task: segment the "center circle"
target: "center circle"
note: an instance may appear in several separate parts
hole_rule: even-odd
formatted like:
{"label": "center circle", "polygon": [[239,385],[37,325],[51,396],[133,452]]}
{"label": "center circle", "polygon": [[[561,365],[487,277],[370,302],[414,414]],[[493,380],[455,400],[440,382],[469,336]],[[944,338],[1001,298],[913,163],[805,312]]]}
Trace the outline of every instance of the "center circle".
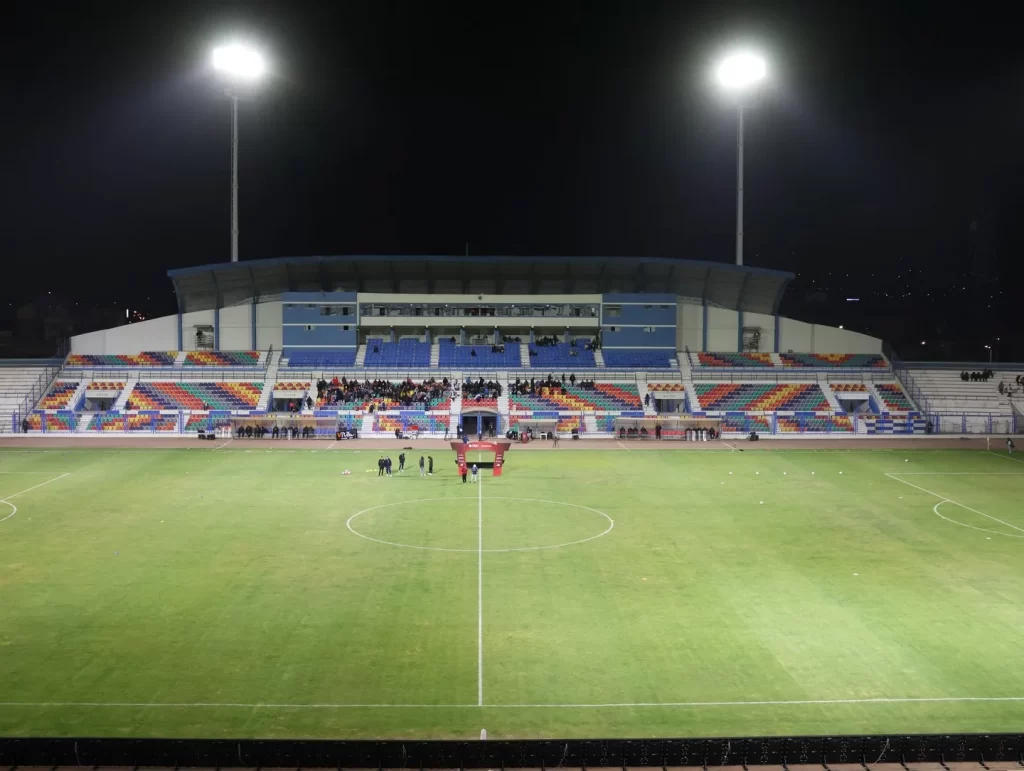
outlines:
{"label": "center circle", "polygon": [[[345,526],[356,536],[385,545],[429,551],[487,553],[534,551],[560,548],[584,543],[604,536],[614,528],[614,520],[604,512],[584,505],[543,499],[495,496],[480,500],[476,498],[431,498],[382,504],[359,511],[348,518]],[[482,504],[482,532],[480,508]]]}

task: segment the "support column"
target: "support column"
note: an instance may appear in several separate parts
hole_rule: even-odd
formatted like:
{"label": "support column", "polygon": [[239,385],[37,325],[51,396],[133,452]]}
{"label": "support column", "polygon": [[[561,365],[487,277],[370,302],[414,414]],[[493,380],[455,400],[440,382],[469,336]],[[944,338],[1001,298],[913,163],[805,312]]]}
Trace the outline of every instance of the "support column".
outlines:
{"label": "support column", "polygon": [[781,337],[780,326],[780,316],[777,312],[774,317],[774,353],[780,353],[780,341]]}
{"label": "support column", "polygon": [[708,307],[705,301],[702,306],[702,346],[701,350],[706,352],[708,349]]}
{"label": "support column", "polygon": [[183,315],[179,310],[177,317],[177,348],[179,351],[183,349]]}
{"label": "support column", "polygon": [[257,303],[255,298],[253,298],[250,308],[251,332],[251,350],[257,350]]}
{"label": "support column", "polygon": [[738,343],[737,352],[743,352],[743,325],[744,319],[742,310],[737,310],[737,333]]}
{"label": "support column", "polygon": [[220,342],[219,303],[214,309],[214,350],[220,350]]}

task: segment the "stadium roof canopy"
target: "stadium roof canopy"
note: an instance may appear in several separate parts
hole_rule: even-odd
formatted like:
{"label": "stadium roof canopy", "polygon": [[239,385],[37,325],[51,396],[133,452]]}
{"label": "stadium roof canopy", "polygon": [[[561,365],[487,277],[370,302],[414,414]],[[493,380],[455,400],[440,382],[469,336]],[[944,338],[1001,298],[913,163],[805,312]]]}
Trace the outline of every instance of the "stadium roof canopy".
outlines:
{"label": "stadium roof canopy", "polygon": [[769,314],[776,313],[786,287],[794,277],[792,273],[721,263],[669,258],[433,256],[310,256],[224,263],[167,271],[176,291],[181,312],[203,310],[272,297],[290,291],[419,293],[423,294],[545,294],[670,293],[730,309]]}

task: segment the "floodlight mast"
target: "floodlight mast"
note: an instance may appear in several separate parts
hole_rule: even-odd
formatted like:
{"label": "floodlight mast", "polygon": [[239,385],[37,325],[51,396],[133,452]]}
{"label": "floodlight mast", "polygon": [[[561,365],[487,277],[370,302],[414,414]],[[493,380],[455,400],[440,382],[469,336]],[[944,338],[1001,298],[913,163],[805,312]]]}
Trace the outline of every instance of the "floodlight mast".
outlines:
{"label": "floodlight mast", "polygon": [[239,254],[238,201],[238,111],[239,91],[243,89],[250,90],[258,84],[265,74],[265,65],[262,55],[254,49],[239,43],[232,43],[214,48],[211,59],[213,68],[217,73],[231,102],[231,262],[237,262]]}
{"label": "floodlight mast", "polygon": [[748,52],[736,52],[727,56],[721,61],[716,70],[716,78],[719,86],[723,91],[736,97],[737,109],[737,195],[736,218],[736,242],[735,265],[743,266],[744,212],[744,98],[751,93],[766,76],[766,67],[764,59],[757,54]]}

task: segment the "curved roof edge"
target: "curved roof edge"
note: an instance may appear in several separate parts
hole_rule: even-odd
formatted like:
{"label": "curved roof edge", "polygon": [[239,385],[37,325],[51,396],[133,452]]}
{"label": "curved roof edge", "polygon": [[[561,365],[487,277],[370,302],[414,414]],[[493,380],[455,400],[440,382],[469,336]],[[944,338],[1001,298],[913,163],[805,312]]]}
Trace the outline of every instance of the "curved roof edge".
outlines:
{"label": "curved roof edge", "polygon": [[547,294],[672,293],[726,308],[774,315],[794,273],[716,262],[658,257],[550,257],[411,255],[343,255],[274,258],[169,270],[182,312],[210,309],[288,291],[501,294]]}

